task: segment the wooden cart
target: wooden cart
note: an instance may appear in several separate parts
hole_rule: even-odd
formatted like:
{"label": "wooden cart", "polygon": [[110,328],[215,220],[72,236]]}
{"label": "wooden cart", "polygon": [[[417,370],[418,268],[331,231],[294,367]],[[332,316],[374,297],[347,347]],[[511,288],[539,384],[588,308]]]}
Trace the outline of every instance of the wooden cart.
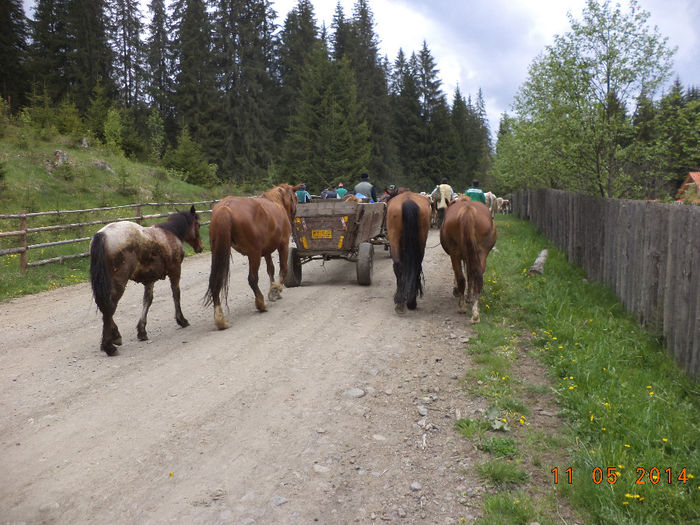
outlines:
{"label": "wooden cart", "polygon": [[286,286],[291,287],[300,286],[302,278],[302,265],[314,259],[327,260],[341,258],[356,263],[358,284],[371,285],[375,243],[388,246],[384,225],[386,210],[386,203],[363,203],[334,200],[323,200],[298,205],[292,229],[292,235],[296,247],[290,247],[287,277],[285,281]]}

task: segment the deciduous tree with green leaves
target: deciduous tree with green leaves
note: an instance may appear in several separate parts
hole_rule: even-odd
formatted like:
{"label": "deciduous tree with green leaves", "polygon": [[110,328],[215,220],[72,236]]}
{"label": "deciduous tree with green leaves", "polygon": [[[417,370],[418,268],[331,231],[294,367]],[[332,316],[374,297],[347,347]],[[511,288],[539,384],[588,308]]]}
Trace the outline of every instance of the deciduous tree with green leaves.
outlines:
{"label": "deciduous tree with green leaves", "polygon": [[[542,185],[610,196],[624,195],[628,187],[634,183],[635,174],[624,172],[622,157],[632,135],[630,113],[641,94],[652,96],[669,77],[674,52],[655,27],[649,27],[649,13],[642,10],[636,0],[631,0],[628,11],[624,12],[619,4],[613,7],[609,1],[588,0],[581,21],[569,14],[571,30],[560,36],[530,66],[528,78],[517,94],[514,105],[515,119],[506,140],[512,143],[500,150],[497,171],[499,175],[510,179],[515,186]],[[504,170],[514,162],[500,156],[506,153],[518,155],[522,169],[518,174]]]}

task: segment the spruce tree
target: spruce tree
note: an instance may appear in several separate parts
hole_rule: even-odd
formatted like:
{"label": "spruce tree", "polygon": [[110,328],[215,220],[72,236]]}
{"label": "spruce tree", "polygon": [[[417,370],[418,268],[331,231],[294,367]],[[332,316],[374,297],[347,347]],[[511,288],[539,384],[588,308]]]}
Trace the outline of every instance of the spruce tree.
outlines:
{"label": "spruce tree", "polygon": [[397,151],[399,173],[395,184],[416,188],[418,183],[417,176],[420,158],[420,145],[423,139],[423,124],[419,99],[415,53],[410,60],[406,60],[403,50],[400,49],[393,67],[391,87],[392,126]]}
{"label": "spruce tree", "polygon": [[285,174],[290,180],[306,182],[311,190],[320,191],[322,187],[335,182],[352,180],[367,167],[371,152],[368,127],[358,103],[354,75],[346,59],[335,63],[329,59],[326,47],[315,50],[313,59],[303,76],[300,104],[285,142],[284,159]]}
{"label": "spruce tree", "polygon": [[149,35],[146,44],[146,59],[148,75],[147,92],[154,106],[158,109],[163,118],[171,116],[172,96],[172,50],[168,30],[170,26],[170,20],[165,7],[165,0],[152,0],[149,7],[152,16],[148,29]]}
{"label": "spruce tree", "polygon": [[65,80],[67,90],[81,112],[85,112],[88,106],[92,92],[98,82],[102,83],[110,93],[114,93],[114,87],[111,76],[113,55],[108,42],[107,28],[108,20],[105,0],[70,0],[67,4],[65,23],[67,40]]}
{"label": "spruce tree", "polygon": [[111,40],[114,51],[114,66],[115,74],[122,104],[125,108],[134,107],[144,98],[143,88],[145,71],[145,54],[141,36],[143,29],[142,17],[137,0],[112,0],[111,9]]}
{"label": "spruce tree", "polygon": [[181,126],[187,126],[192,140],[201,145],[209,158],[213,158],[215,153],[207,148],[209,119],[211,115],[213,102],[215,98],[214,81],[214,72],[211,62],[211,24],[203,0],[177,0],[174,6],[173,23],[174,33],[173,48],[180,52],[176,56],[174,103],[176,117]]}
{"label": "spruce tree", "polygon": [[295,112],[301,92],[302,76],[310,61],[316,47],[321,45],[314,15],[313,5],[310,0],[299,0],[297,6],[287,14],[281,33],[278,53],[279,57],[280,98],[278,108],[277,138],[279,143],[288,127],[290,119]]}
{"label": "spruce tree", "polygon": [[0,4],[0,69],[2,73],[0,81],[0,97],[8,102],[10,111],[15,111],[26,100],[25,96],[28,88],[28,80],[26,68],[27,56],[28,23],[22,7],[22,0],[6,0]]}
{"label": "spruce tree", "polygon": [[34,12],[34,17],[30,23],[31,43],[29,47],[29,62],[28,67],[34,91],[41,92],[46,91],[51,100],[56,101],[66,94],[68,87],[66,78],[68,41],[67,26],[67,5],[69,0],[38,0]]}
{"label": "spruce tree", "polygon": [[273,13],[269,0],[218,0],[215,15],[216,40],[214,53],[219,77],[219,91],[223,97],[221,110],[217,112],[220,128],[229,127],[223,146],[222,167],[226,176],[242,180],[252,181],[264,177],[268,166],[275,154],[273,140],[274,112],[277,89],[272,73],[274,68]]}

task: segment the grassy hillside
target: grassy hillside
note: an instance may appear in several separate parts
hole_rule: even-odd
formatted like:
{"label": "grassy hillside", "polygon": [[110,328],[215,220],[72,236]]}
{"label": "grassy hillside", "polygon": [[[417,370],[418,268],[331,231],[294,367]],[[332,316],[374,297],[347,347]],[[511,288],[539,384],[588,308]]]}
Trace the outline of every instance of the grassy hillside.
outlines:
{"label": "grassy hillside", "polygon": [[[169,172],[163,168],[132,161],[109,151],[96,142],[84,149],[75,138],[42,132],[26,127],[5,126],[0,139],[0,165],[5,176],[0,182],[0,210],[4,213],[14,213],[21,210],[36,211],[76,209],[151,201],[163,202],[204,200],[220,196],[223,188],[208,189],[188,184],[175,174]],[[55,160],[57,149],[68,154],[68,161],[58,166]]]}
{"label": "grassy hillside", "polygon": [[[223,186],[205,188],[186,183],[179,175],[161,167],[137,162],[111,152],[96,141],[83,148],[78,139],[60,135],[54,132],[5,123],[0,130],[0,214],[13,214],[24,210],[28,212],[81,209],[147,202],[186,202],[212,200],[231,194],[239,194],[252,190]],[[89,265],[86,258],[31,268],[24,274],[19,269],[19,254],[0,256],[0,301],[20,295],[85,281]],[[33,218],[29,227],[92,221],[106,218],[134,215],[133,210],[121,210],[97,216],[93,214]],[[82,228],[30,235],[29,244],[91,236],[100,226]],[[29,261],[88,251],[88,242],[33,250],[28,253]],[[18,219],[0,219],[0,232],[20,230]],[[18,246],[18,237],[0,237],[0,249]],[[56,150],[67,153],[67,161],[56,163]],[[158,209],[150,208],[143,214],[173,211],[168,206]],[[203,241],[208,245],[208,231],[205,227],[201,232]]]}

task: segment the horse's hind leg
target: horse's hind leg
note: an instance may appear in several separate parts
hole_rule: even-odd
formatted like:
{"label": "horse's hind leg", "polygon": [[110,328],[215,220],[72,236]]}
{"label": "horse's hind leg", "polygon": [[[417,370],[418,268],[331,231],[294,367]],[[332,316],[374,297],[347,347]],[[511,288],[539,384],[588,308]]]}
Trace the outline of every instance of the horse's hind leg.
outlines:
{"label": "horse's hind leg", "polygon": [[177,322],[179,326],[184,327],[182,328],[189,326],[189,323],[182,313],[180,300],[181,296],[179,284],[180,276],[179,272],[176,274],[171,274],[170,278],[171,288],[175,309],[176,316],[175,317]]}
{"label": "horse's hind leg", "polygon": [[120,346],[122,343],[122,338],[117,326],[113,318],[119,300],[124,292],[125,286],[114,282],[116,277],[113,275],[113,281],[111,298],[111,302],[113,306],[112,310],[107,312],[103,312],[103,328],[101,344],[101,350],[105,352],[108,356],[113,356],[117,354],[117,349],[115,345]]}
{"label": "horse's hind leg", "polygon": [[271,301],[275,301],[281,298],[281,294],[282,288],[281,284],[275,283],[275,269],[271,254],[265,256],[267,271],[270,281],[270,288],[268,294],[268,299]]}
{"label": "horse's hind leg", "polygon": [[456,285],[453,291],[453,295],[458,298],[458,313],[467,313],[467,308],[465,298],[466,279],[462,267],[462,262],[459,257],[452,255],[451,260]]}
{"label": "horse's hind leg", "polygon": [[146,329],[147,317],[148,311],[152,303],[153,297],[153,292],[154,282],[149,283],[144,283],[144,291],[142,311],[141,316],[137,325],[137,338],[142,341],[148,340]]}
{"label": "horse's hind leg", "polygon": [[255,295],[255,304],[257,309],[262,312],[267,310],[263,294],[260,290],[258,284],[259,280],[258,275],[261,259],[259,255],[257,256],[249,256],[249,271],[248,282]]}

